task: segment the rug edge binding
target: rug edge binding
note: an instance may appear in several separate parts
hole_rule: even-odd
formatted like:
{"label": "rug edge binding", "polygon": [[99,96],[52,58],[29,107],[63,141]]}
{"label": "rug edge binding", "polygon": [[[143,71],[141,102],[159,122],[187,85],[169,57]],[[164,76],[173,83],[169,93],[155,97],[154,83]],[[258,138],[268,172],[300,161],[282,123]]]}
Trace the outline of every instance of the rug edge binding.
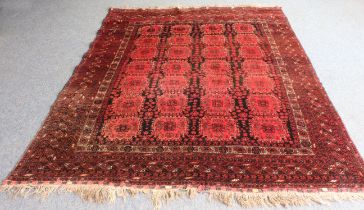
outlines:
{"label": "rug edge binding", "polygon": [[199,193],[207,193],[210,200],[214,200],[231,207],[235,203],[245,208],[252,207],[302,206],[316,204],[328,204],[337,201],[353,201],[364,200],[364,191],[346,191],[341,192],[329,191],[325,188],[316,192],[309,192],[290,190],[282,190],[262,191],[257,189],[250,191],[243,192],[239,191],[221,190],[199,190],[198,188],[190,187],[182,189],[178,188],[166,187],[159,189],[118,186],[87,184],[4,184],[0,186],[0,191],[7,193],[10,197],[33,197],[43,200],[53,193],[72,193],[80,197],[83,201],[87,201],[97,203],[113,203],[119,197],[125,200],[138,194],[143,194],[149,197],[155,209],[159,209],[164,204],[170,201],[185,197],[192,199]]}

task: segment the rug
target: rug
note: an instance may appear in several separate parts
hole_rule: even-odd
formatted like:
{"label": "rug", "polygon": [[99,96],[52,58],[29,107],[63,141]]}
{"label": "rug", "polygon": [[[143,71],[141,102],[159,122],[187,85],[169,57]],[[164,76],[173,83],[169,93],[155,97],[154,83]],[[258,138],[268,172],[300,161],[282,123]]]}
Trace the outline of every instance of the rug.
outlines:
{"label": "rug", "polygon": [[277,7],[237,7],[233,8],[213,7],[209,8],[161,9],[110,9],[88,51],[59,95],[43,125],[19,162],[3,183],[1,189],[15,195],[44,197],[53,192],[72,192],[89,201],[106,202],[143,192],[149,196],[156,207],[168,200],[204,192],[227,205],[235,201],[243,207],[255,206],[298,205],[331,201],[364,199],[364,166],[363,161],[348,135],[343,124],[320,83],[310,62],[281,9]]}

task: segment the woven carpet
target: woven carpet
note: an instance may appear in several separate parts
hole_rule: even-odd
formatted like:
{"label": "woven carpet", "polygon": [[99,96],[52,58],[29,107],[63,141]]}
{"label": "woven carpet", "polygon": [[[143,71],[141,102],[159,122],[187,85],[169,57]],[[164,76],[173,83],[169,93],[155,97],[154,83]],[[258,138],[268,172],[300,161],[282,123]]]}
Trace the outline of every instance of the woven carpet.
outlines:
{"label": "woven carpet", "polygon": [[321,85],[308,59],[281,9],[274,7],[258,8],[254,7],[216,8],[180,9],[110,9],[95,39],[71,78],[59,95],[42,127],[18,164],[3,183],[1,189],[12,194],[25,196],[34,195],[43,197],[53,192],[63,191],[76,193],[86,200],[98,202],[112,201],[117,198],[140,193],[148,194],[157,208],[162,202],[182,196],[192,196],[200,192],[210,193],[211,197],[229,205],[235,199],[241,206],[280,205],[299,205],[337,200],[364,199],[364,164]]}

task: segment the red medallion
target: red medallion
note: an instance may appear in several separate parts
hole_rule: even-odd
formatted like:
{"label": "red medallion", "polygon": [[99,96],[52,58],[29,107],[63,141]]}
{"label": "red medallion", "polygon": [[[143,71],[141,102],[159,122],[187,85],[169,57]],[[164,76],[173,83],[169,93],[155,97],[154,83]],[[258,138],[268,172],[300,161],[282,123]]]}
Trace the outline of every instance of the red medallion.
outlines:
{"label": "red medallion", "polygon": [[235,38],[236,42],[241,45],[247,45],[254,44],[258,44],[258,39],[256,35],[254,34],[237,34]]}
{"label": "red medallion", "polygon": [[224,31],[224,25],[222,24],[204,24],[206,25],[202,25],[201,29],[204,34],[222,34]]}
{"label": "red medallion", "polygon": [[173,46],[168,49],[167,54],[168,58],[173,59],[187,59],[191,54],[191,49],[189,47],[181,46]]}
{"label": "red medallion", "polygon": [[274,80],[267,76],[249,76],[244,79],[244,83],[245,87],[251,91],[253,93],[271,93],[274,88]]}
{"label": "red medallion", "polygon": [[207,74],[213,74],[218,75],[222,74],[224,75],[230,71],[230,64],[224,60],[206,60],[202,65],[202,70]]}
{"label": "red medallion", "polygon": [[148,46],[156,46],[159,42],[159,40],[160,38],[156,36],[142,36],[135,41],[135,45],[139,47]]}
{"label": "red medallion", "polygon": [[233,24],[233,26],[234,30],[238,33],[252,33],[254,32],[254,28],[251,24],[243,23],[237,23]]}
{"label": "red medallion", "polygon": [[202,56],[208,59],[219,59],[224,58],[228,55],[227,50],[224,46],[208,46],[202,50]]}
{"label": "red medallion", "polygon": [[189,25],[174,25],[176,26],[172,26],[171,31],[172,34],[189,34],[191,31],[192,27]]}
{"label": "red medallion", "polygon": [[232,84],[231,78],[225,75],[218,75],[220,76],[212,75],[209,74],[204,77],[202,81],[207,92],[223,92],[221,93],[227,92],[227,90]]}
{"label": "red medallion", "polygon": [[153,25],[149,26],[144,26],[140,29],[139,30],[142,36],[143,35],[158,35],[162,32],[163,26],[161,25]]}
{"label": "red medallion", "polygon": [[131,75],[136,75],[145,76],[152,70],[153,66],[153,62],[151,61],[134,61],[130,63],[126,66],[126,74]]}
{"label": "red medallion", "polygon": [[243,63],[243,72],[248,75],[252,75],[256,74],[257,75],[263,74],[268,74],[269,72],[269,67],[267,63],[262,60],[257,60],[253,59],[255,60],[245,60]]}
{"label": "red medallion", "polygon": [[165,75],[168,76],[181,76],[183,75],[190,70],[191,66],[187,61],[180,61],[170,60],[163,64],[162,68]]}
{"label": "red medallion", "polygon": [[155,120],[154,125],[154,135],[159,139],[157,140],[168,141],[174,140],[178,141],[186,132],[187,126],[187,122],[185,118],[183,117],[160,117]]}
{"label": "red medallion", "polygon": [[241,46],[239,50],[239,53],[243,58],[248,59],[260,59],[264,56],[258,45],[253,45],[255,46]]}
{"label": "red medallion", "polygon": [[224,115],[227,116],[231,116],[230,111],[232,111],[234,107],[234,102],[231,97],[227,95],[217,94],[208,94],[202,97],[202,103],[203,107],[207,110],[207,115],[218,116]]}
{"label": "red medallion", "polygon": [[132,95],[141,93],[141,92],[148,84],[148,78],[145,76],[137,76],[127,75],[120,84],[120,88],[124,95]]}
{"label": "red medallion", "polygon": [[200,131],[203,136],[209,141],[231,141],[233,137],[237,136],[239,133],[236,124],[235,120],[231,119],[220,118],[208,117],[204,117],[202,120],[201,125],[201,129]]}
{"label": "red medallion", "polygon": [[157,102],[157,106],[159,111],[162,115],[172,115],[181,114],[183,110],[183,109],[186,105],[186,96],[182,94],[165,94],[161,96],[160,96]]}
{"label": "red medallion", "polygon": [[204,36],[203,37],[203,43],[207,45],[224,45],[226,40],[224,35],[206,35]]}
{"label": "red medallion", "polygon": [[250,124],[251,124],[250,128],[251,132],[252,135],[257,138],[258,141],[269,142],[278,142],[285,141],[290,138],[286,127],[283,123],[278,117],[259,117],[257,116],[252,119]]}
{"label": "red medallion", "polygon": [[105,120],[104,125],[102,129],[102,135],[110,141],[121,140],[131,140],[132,137],[137,135],[137,134],[139,130],[140,122],[138,118],[134,117],[123,117],[117,118],[119,117],[111,119]]}
{"label": "red medallion", "polygon": [[186,87],[187,83],[186,78],[183,76],[168,76],[164,78],[160,81],[160,86],[163,92],[176,92],[181,91]]}
{"label": "red medallion", "polygon": [[140,96],[126,96],[122,95],[119,97],[113,98],[112,104],[110,105],[110,109],[107,110],[111,110],[111,114],[118,116],[118,115],[127,116],[137,115],[138,112],[142,106],[143,100],[144,99]]}
{"label": "red medallion", "polygon": [[153,47],[139,47],[141,48],[137,48],[131,53],[130,57],[133,59],[151,59],[157,56],[157,48]]}
{"label": "red medallion", "polygon": [[191,37],[187,35],[174,35],[170,37],[168,41],[169,41],[168,43],[172,45],[187,45],[191,44]]}
{"label": "red medallion", "polygon": [[248,106],[251,112],[256,115],[276,115],[280,108],[280,101],[273,95],[263,95],[253,94],[248,96],[247,100]]}

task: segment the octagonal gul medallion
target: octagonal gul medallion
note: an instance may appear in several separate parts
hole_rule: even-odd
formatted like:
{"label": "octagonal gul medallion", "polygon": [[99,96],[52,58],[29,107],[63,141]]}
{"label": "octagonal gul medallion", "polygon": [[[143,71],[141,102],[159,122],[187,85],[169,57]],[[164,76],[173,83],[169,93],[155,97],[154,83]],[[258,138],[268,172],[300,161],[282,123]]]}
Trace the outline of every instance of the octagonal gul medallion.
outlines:
{"label": "octagonal gul medallion", "polygon": [[243,69],[243,73],[247,75],[264,75],[269,73],[269,67],[267,63],[262,60],[259,60],[254,59],[250,60],[245,60],[242,67]]}
{"label": "octagonal gul medallion", "polygon": [[133,136],[136,136],[139,131],[140,127],[140,122],[138,118],[136,117],[118,117],[114,118],[105,120],[101,133],[106,139],[110,141],[123,140],[131,140]]}
{"label": "octagonal gul medallion", "polygon": [[148,26],[144,26],[139,29],[141,35],[145,36],[150,35],[158,35],[162,32],[163,28],[163,26],[161,25],[150,25]]}
{"label": "octagonal gul medallion", "polygon": [[167,76],[182,76],[191,69],[191,65],[186,61],[180,61],[170,60],[165,63],[164,63],[162,67],[163,73]]}
{"label": "octagonal gul medallion", "polygon": [[207,46],[209,47],[205,47],[202,51],[202,56],[206,58],[207,59],[219,59],[226,58],[228,54],[227,49],[223,46]]}
{"label": "octagonal gul medallion", "polygon": [[282,120],[277,117],[265,117],[255,116],[251,119],[250,126],[250,130],[252,135],[257,138],[258,141],[265,142],[282,142],[286,141],[290,138],[287,129]]}
{"label": "octagonal gul medallion", "polygon": [[157,105],[159,112],[163,115],[181,115],[184,107],[186,106],[187,100],[185,95],[181,94],[164,94],[158,98]]}
{"label": "octagonal gul medallion", "polygon": [[128,75],[121,81],[120,86],[119,84],[120,89],[124,95],[131,95],[140,94],[143,89],[148,85],[148,78],[145,76],[140,76]]}
{"label": "octagonal gul medallion", "polygon": [[209,45],[224,45],[226,41],[225,36],[223,35],[206,35],[204,36],[203,36],[202,40],[204,44]]}
{"label": "octagonal gul medallion", "polygon": [[192,41],[190,36],[186,35],[174,35],[172,36],[168,39],[168,43],[171,45],[190,45]]}
{"label": "octagonal gul medallion", "polygon": [[171,140],[179,141],[181,137],[182,136],[186,133],[187,127],[187,122],[186,118],[182,117],[160,117],[155,120],[155,121],[153,125],[154,136],[156,136],[159,140],[166,141],[173,141]]}
{"label": "octagonal gul medallion", "polygon": [[202,105],[206,110],[206,115],[217,116],[231,116],[230,111],[232,111],[234,107],[234,102],[230,96],[225,94],[208,94],[202,97]]}
{"label": "octagonal gul medallion", "polygon": [[222,24],[205,24],[201,26],[201,29],[204,34],[220,34],[224,33],[224,25]]}
{"label": "octagonal gul medallion", "polygon": [[130,57],[133,59],[153,59],[157,54],[158,53],[157,48],[153,47],[146,47],[142,46],[144,47],[136,48],[130,55]]}
{"label": "octagonal gul medallion", "polygon": [[259,115],[276,115],[277,113],[280,109],[280,101],[274,95],[258,94],[252,94],[248,96],[247,101],[248,107],[252,114]]}
{"label": "octagonal gul medallion", "polygon": [[248,46],[247,46],[244,45],[239,48],[239,53],[243,58],[248,59],[262,59],[264,56],[259,46],[258,45]]}
{"label": "octagonal gul medallion", "polygon": [[171,27],[171,33],[174,34],[187,34],[191,33],[191,29],[192,29],[191,25],[186,25],[178,24],[180,25],[175,25]]}
{"label": "octagonal gul medallion", "polygon": [[138,114],[138,112],[142,106],[143,100],[143,99],[140,95],[130,96],[121,95],[121,96],[114,98],[113,98],[111,106],[110,104],[110,109],[107,110],[113,114],[111,115],[120,116],[134,116]]}
{"label": "octagonal gul medallion", "polygon": [[258,39],[256,35],[254,34],[238,34],[235,36],[235,40],[238,44],[243,45],[249,45],[253,44],[254,45],[258,44]]}
{"label": "octagonal gul medallion", "polygon": [[267,76],[249,76],[245,78],[244,79],[244,86],[248,89],[253,93],[268,93],[272,92],[275,86],[273,79]]}
{"label": "octagonal gul medallion", "polygon": [[139,38],[134,42],[136,46],[140,47],[143,46],[155,46],[159,43],[159,39],[161,39],[157,36],[142,36]]}
{"label": "octagonal gul medallion", "polygon": [[222,118],[208,117],[204,117],[201,122],[201,127],[200,132],[202,136],[206,137],[207,141],[230,141],[239,134],[239,133],[235,120],[231,118]]}
{"label": "octagonal gul medallion", "polygon": [[207,74],[202,80],[202,84],[203,84],[206,91],[207,92],[226,93],[231,86],[232,84],[231,78],[226,75],[221,75],[217,76],[215,75],[211,75]]}
{"label": "octagonal gul medallion", "polygon": [[255,30],[253,25],[252,25],[248,23],[235,23],[234,25],[233,23],[233,28],[235,32],[240,33],[254,33]]}
{"label": "octagonal gul medallion", "polygon": [[226,75],[230,70],[230,64],[224,60],[206,60],[202,65],[201,69],[207,74],[222,75]]}
{"label": "octagonal gul medallion", "polygon": [[130,75],[134,75],[145,76],[152,70],[153,66],[153,62],[151,61],[133,61],[126,66],[126,71],[125,69],[126,74]]}
{"label": "octagonal gul medallion", "polygon": [[185,46],[172,46],[167,50],[167,54],[168,58],[173,59],[186,59],[190,56],[191,52],[191,49],[189,47]]}
{"label": "octagonal gul medallion", "polygon": [[164,93],[169,92],[178,92],[183,91],[184,88],[186,88],[187,82],[185,77],[183,76],[167,76],[161,80],[160,83],[160,87],[161,89]]}

